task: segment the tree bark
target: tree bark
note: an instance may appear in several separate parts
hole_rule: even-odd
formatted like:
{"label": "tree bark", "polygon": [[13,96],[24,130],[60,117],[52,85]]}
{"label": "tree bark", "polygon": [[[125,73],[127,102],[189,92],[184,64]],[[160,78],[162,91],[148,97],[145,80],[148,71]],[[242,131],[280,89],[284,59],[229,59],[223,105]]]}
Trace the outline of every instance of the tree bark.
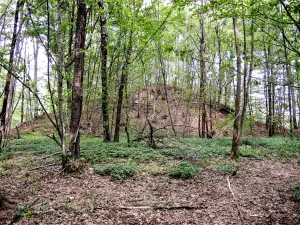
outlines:
{"label": "tree bark", "polygon": [[[73,41],[74,32],[74,28],[75,12],[75,2],[76,1],[72,0],[71,5],[70,23],[69,37],[68,44],[68,56],[69,64],[68,68],[66,68],[69,73],[71,74],[71,66],[74,60],[72,45]],[[71,92],[72,88],[72,81],[71,76],[66,78],[67,89]],[[72,99],[70,95],[67,100],[68,104],[68,108],[70,111],[72,103]]]}
{"label": "tree bark", "polygon": [[[25,93],[25,89],[24,85],[22,85],[21,94],[21,110],[20,114],[22,115],[20,115],[21,125],[24,121],[24,113],[25,109],[24,109]],[[26,72],[26,68],[24,68],[23,75],[23,83],[25,83]],[[25,58],[24,60],[24,66],[26,63]],[[26,53],[25,54],[26,56]]]}
{"label": "tree bark", "polygon": [[13,33],[10,51],[9,60],[9,69],[7,74],[6,81],[4,89],[4,96],[2,104],[2,109],[0,113],[0,149],[2,149],[2,144],[5,133],[6,127],[6,119],[7,109],[9,97],[11,91],[11,84],[13,68],[13,64],[14,58],[15,48],[17,40],[17,32],[19,17],[19,12],[22,8],[25,2],[18,0],[16,4],[16,8],[14,18],[14,22]]}
{"label": "tree bark", "polygon": [[133,30],[133,22],[131,25],[131,28],[129,36],[129,42],[127,47],[125,47],[125,60],[124,64],[122,68],[120,84],[119,86],[118,93],[117,107],[116,116],[115,130],[114,137],[114,142],[118,142],[119,140],[120,129],[122,113],[123,101],[124,89],[127,84],[128,76],[129,71],[128,70],[129,61],[131,56],[132,46]]}
{"label": "tree bark", "polygon": [[[111,137],[110,133],[109,120],[109,115],[108,102],[109,104],[108,95],[108,91],[107,70],[107,38],[106,23],[107,21],[105,16],[101,16],[100,20],[101,32],[101,53],[102,57],[101,64],[101,69],[102,89],[102,107],[103,129],[103,133],[104,141],[110,141]],[[103,0],[100,0],[99,3],[100,8],[104,10],[104,4]]]}
{"label": "tree bark", "polygon": [[220,27],[218,23],[216,25],[216,32],[218,47],[218,87],[217,104],[219,105],[221,101],[222,95],[223,86],[224,78],[224,74],[222,70],[222,49],[220,33]]}
{"label": "tree bark", "polygon": [[244,77],[243,82],[244,80],[243,87],[244,91],[242,111],[240,126],[240,137],[241,137],[243,129],[243,127],[246,117],[246,113],[247,107],[249,100],[250,87],[252,76],[253,69],[254,65],[253,66],[254,56],[254,24],[252,21],[251,28],[251,42],[250,57],[250,61],[249,74],[248,71],[247,50],[246,31],[245,20],[243,20],[244,41]]}
{"label": "tree bark", "polygon": [[60,137],[60,142],[62,154],[62,168],[64,169],[66,168],[67,160],[66,152],[65,137],[65,123],[64,119],[63,100],[63,86],[62,65],[63,61],[62,42],[62,32],[61,28],[62,14],[62,4],[61,0],[57,0],[57,13],[58,18],[57,19],[58,23],[57,30],[57,34],[58,54],[57,64],[58,76],[57,90],[58,94],[58,109],[59,117]]}
{"label": "tree bark", "polygon": [[80,123],[82,112],[83,90],[84,63],[84,56],[86,33],[86,22],[87,14],[86,5],[84,0],[79,0],[78,5],[76,26],[75,45],[75,49],[74,72],[74,76],[72,90],[72,104],[71,108],[70,131],[70,145],[69,149],[72,154],[73,158],[78,158],[80,155]]}
{"label": "tree bark", "polygon": [[[285,39],[283,39],[284,47],[285,66],[286,74],[288,81],[288,101],[289,115],[290,129],[290,133],[293,133],[295,128],[296,130],[297,128],[297,124],[298,123],[294,124],[296,120],[296,111],[293,103],[295,102],[294,92],[294,88],[292,87],[293,83],[293,80],[291,72],[289,58],[288,51],[287,51]],[[282,28],[282,33],[284,36],[284,31]]]}
{"label": "tree bark", "polygon": [[208,125],[206,121],[208,116],[206,108],[206,104],[207,96],[206,98],[207,92],[207,88],[206,90],[207,82],[206,84],[207,74],[205,48],[206,48],[205,37],[205,32],[204,21],[202,18],[200,21],[201,32],[200,45],[200,69],[201,73],[200,90],[200,104],[201,122],[202,126],[201,127],[201,136],[202,138],[209,137],[212,135],[208,133],[207,134],[208,129],[207,125]]}
{"label": "tree bark", "polygon": [[172,129],[175,136],[175,137],[177,136],[173,121],[173,119],[170,106],[169,101],[169,99],[167,87],[167,81],[165,67],[164,63],[160,50],[160,45],[159,47],[159,57],[161,69],[163,77],[164,89],[164,93],[167,104],[168,112],[169,116]]}
{"label": "tree bark", "polygon": [[[37,78],[38,70],[38,61],[39,45],[38,40],[36,39],[35,43],[33,38],[34,57],[34,88],[36,95],[38,91],[37,83],[38,85],[38,76]],[[38,115],[38,101],[35,97],[34,104],[34,119],[37,119]]]}
{"label": "tree bark", "polygon": [[238,151],[240,143],[240,138],[241,132],[240,133],[241,126],[240,128],[241,122],[241,107],[242,109],[241,94],[242,90],[241,85],[242,78],[241,71],[241,64],[242,62],[241,57],[241,53],[239,39],[239,33],[237,21],[237,19],[234,15],[233,20],[234,31],[235,43],[236,52],[237,64],[237,75],[236,84],[235,105],[235,116],[234,123],[233,138],[232,143],[231,158],[234,159],[238,157]]}

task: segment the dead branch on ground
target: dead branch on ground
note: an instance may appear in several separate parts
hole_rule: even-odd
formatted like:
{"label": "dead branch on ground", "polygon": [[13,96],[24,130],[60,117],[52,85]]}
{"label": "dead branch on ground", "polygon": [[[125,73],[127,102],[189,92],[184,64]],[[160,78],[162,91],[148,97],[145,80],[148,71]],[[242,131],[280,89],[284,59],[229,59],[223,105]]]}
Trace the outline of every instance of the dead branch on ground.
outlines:
{"label": "dead branch on ground", "polygon": [[189,210],[200,209],[204,207],[202,206],[197,206],[183,205],[180,205],[176,206],[126,206],[112,207],[108,207],[102,206],[94,208],[94,209],[111,210],[109,209],[120,210],[178,210],[182,209]]}
{"label": "dead branch on ground", "polygon": [[237,208],[239,217],[241,221],[241,224],[244,225],[245,225],[245,221],[241,210],[240,207],[240,206],[237,199],[236,198],[234,193],[232,189],[231,188],[230,179],[229,181],[229,176],[227,176],[227,179],[228,187],[233,197],[235,204]]}

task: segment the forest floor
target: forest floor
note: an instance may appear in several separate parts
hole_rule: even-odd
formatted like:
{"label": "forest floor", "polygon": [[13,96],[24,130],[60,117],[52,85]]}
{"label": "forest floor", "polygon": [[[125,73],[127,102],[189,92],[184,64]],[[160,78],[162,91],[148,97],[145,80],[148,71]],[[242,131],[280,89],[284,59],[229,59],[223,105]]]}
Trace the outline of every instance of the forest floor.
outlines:
{"label": "forest floor", "polygon": [[[82,140],[82,153],[85,169],[80,173],[62,174],[58,155],[45,158],[45,156],[58,152],[58,148],[51,139],[30,134],[12,142],[11,149],[7,150],[6,155],[2,154],[0,162],[0,176],[1,184],[0,189],[7,191],[18,203],[17,209],[9,209],[0,211],[0,218],[1,224],[242,224],[237,211],[239,207],[246,224],[300,224],[300,202],[293,201],[291,187],[300,182],[300,143],[283,137],[267,138],[243,138],[241,149],[241,159],[237,162],[228,161],[231,138],[219,138],[211,140],[207,140],[196,138],[186,138],[176,144],[177,147],[152,150],[142,143],[136,143],[128,147],[124,139],[119,143],[103,143],[100,138],[84,136]],[[97,174],[98,169],[104,166],[121,163],[135,166],[138,170],[133,177],[120,181],[107,176]],[[174,179],[169,176],[169,168],[185,159],[199,168],[199,172],[194,179]],[[232,193],[229,188],[228,181],[230,182]],[[233,172],[237,173],[231,176]]]}

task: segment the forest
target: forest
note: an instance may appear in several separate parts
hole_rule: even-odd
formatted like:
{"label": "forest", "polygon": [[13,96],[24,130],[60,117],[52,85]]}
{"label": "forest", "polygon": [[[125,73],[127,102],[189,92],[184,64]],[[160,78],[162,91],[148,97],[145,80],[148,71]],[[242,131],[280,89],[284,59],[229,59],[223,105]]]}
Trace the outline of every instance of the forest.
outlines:
{"label": "forest", "polygon": [[293,0],[0,0],[0,224],[263,224],[300,224],[300,1]]}

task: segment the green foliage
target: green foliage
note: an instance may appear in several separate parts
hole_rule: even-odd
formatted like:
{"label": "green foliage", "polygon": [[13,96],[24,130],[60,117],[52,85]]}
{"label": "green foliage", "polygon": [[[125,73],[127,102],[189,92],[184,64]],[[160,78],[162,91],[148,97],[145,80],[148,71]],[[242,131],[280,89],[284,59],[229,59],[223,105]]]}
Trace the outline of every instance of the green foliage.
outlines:
{"label": "green foliage", "polygon": [[260,147],[249,146],[247,145],[245,146],[240,146],[240,148],[239,152],[241,157],[256,158],[263,157],[267,157],[268,151],[268,149]]}
{"label": "green foliage", "polygon": [[250,148],[244,148],[244,146],[241,147],[241,155],[243,156],[247,156],[250,154],[253,158],[253,156],[268,157],[272,157],[270,156],[284,158],[299,157],[300,155],[300,142],[295,140],[290,140],[289,138],[276,136],[271,138],[265,137],[261,137],[257,138],[251,137],[242,138],[241,143],[242,145],[251,146]]}
{"label": "green foliage", "polygon": [[0,158],[0,162],[1,161],[7,160],[12,158],[12,152],[11,150],[7,148],[3,148],[1,152]]}
{"label": "green foliage", "polygon": [[225,175],[229,175],[233,173],[235,170],[236,172],[238,168],[238,164],[236,162],[232,161],[227,161],[219,163],[216,165],[216,169],[220,174]]}
{"label": "green foliage", "polygon": [[133,177],[136,173],[136,166],[131,164],[110,164],[103,167],[101,167],[95,166],[95,173],[103,175],[110,175],[113,179],[122,181],[128,178]]}
{"label": "green foliage", "polygon": [[231,150],[232,138],[222,137],[214,139],[204,139],[196,137],[191,137],[193,138],[188,138],[184,141],[196,150],[199,159],[200,158],[205,158],[222,157],[226,157],[230,154]]}
{"label": "green foliage", "polygon": [[[81,155],[87,163],[93,165],[106,163],[110,162],[125,161],[137,163],[145,163],[152,162],[165,163],[168,158],[181,160],[196,156],[198,159],[213,158],[225,158],[230,155],[231,149],[232,139],[227,137],[221,137],[213,139],[204,139],[196,137],[185,138],[180,140],[173,140],[173,147],[169,148],[164,148],[157,150],[150,149],[147,144],[141,142],[137,142],[129,146],[126,141],[126,137],[122,134],[119,143],[104,143],[102,138],[83,135],[81,139]],[[261,137],[257,138],[251,137],[246,137],[241,139],[240,155],[243,157],[255,158],[268,157],[273,157],[288,158],[300,156],[300,142],[295,140],[293,141],[284,137],[279,137],[267,138]],[[47,137],[37,136],[31,134],[22,134],[23,139],[16,139],[12,141],[10,148],[4,149],[1,155],[0,160],[9,159],[14,154],[26,154],[30,153],[38,155],[48,155],[60,151],[59,147],[54,141]],[[171,143],[171,140],[166,138],[165,143]]]}
{"label": "green foliage", "polygon": [[173,178],[180,179],[180,178],[184,179],[188,179],[195,178],[197,175],[199,171],[198,167],[195,166],[186,161],[184,161],[179,164],[171,167],[169,173],[169,175]]}
{"label": "green foliage", "polygon": [[43,204],[40,208],[41,211],[48,211],[49,209],[49,204],[47,203],[45,204]]}
{"label": "green foliage", "polygon": [[26,205],[22,206],[24,205],[19,205],[16,212],[16,216],[19,218],[22,217],[26,218],[30,218],[32,216],[33,212],[33,211],[32,207]]}
{"label": "green foliage", "polygon": [[295,201],[300,201],[300,183],[297,183],[293,185],[290,187],[291,193],[292,191],[292,199]]}
{"label": "green foliage", "polygon": [[164,162],[165,158],[162,153],[158,151],[147,148],[149,147],[143,143],[139,143],[130,147],[129,148],[123,136],[119,143],[104,143],[102,139],[98,138],[84,137],[82,140],[82,156],[91,164],[97,164],[105,162],[109,162],[114,159],[118,159],[131,160],[138,162],[146,162],[155,161]]}
{"label": "green foliage", "polygon": [[36,136],[29,134],[31,135],[26,134],[28,135],[22,135],[24,139],[16,139],[12,141],[12,143],[10,147],[14,152],[17,152],[21,154],[24,153],[30,153],[38,155],[49,154],[54,153],[60,151],[60,148],[54,141],[47,137],[43,136]]}

